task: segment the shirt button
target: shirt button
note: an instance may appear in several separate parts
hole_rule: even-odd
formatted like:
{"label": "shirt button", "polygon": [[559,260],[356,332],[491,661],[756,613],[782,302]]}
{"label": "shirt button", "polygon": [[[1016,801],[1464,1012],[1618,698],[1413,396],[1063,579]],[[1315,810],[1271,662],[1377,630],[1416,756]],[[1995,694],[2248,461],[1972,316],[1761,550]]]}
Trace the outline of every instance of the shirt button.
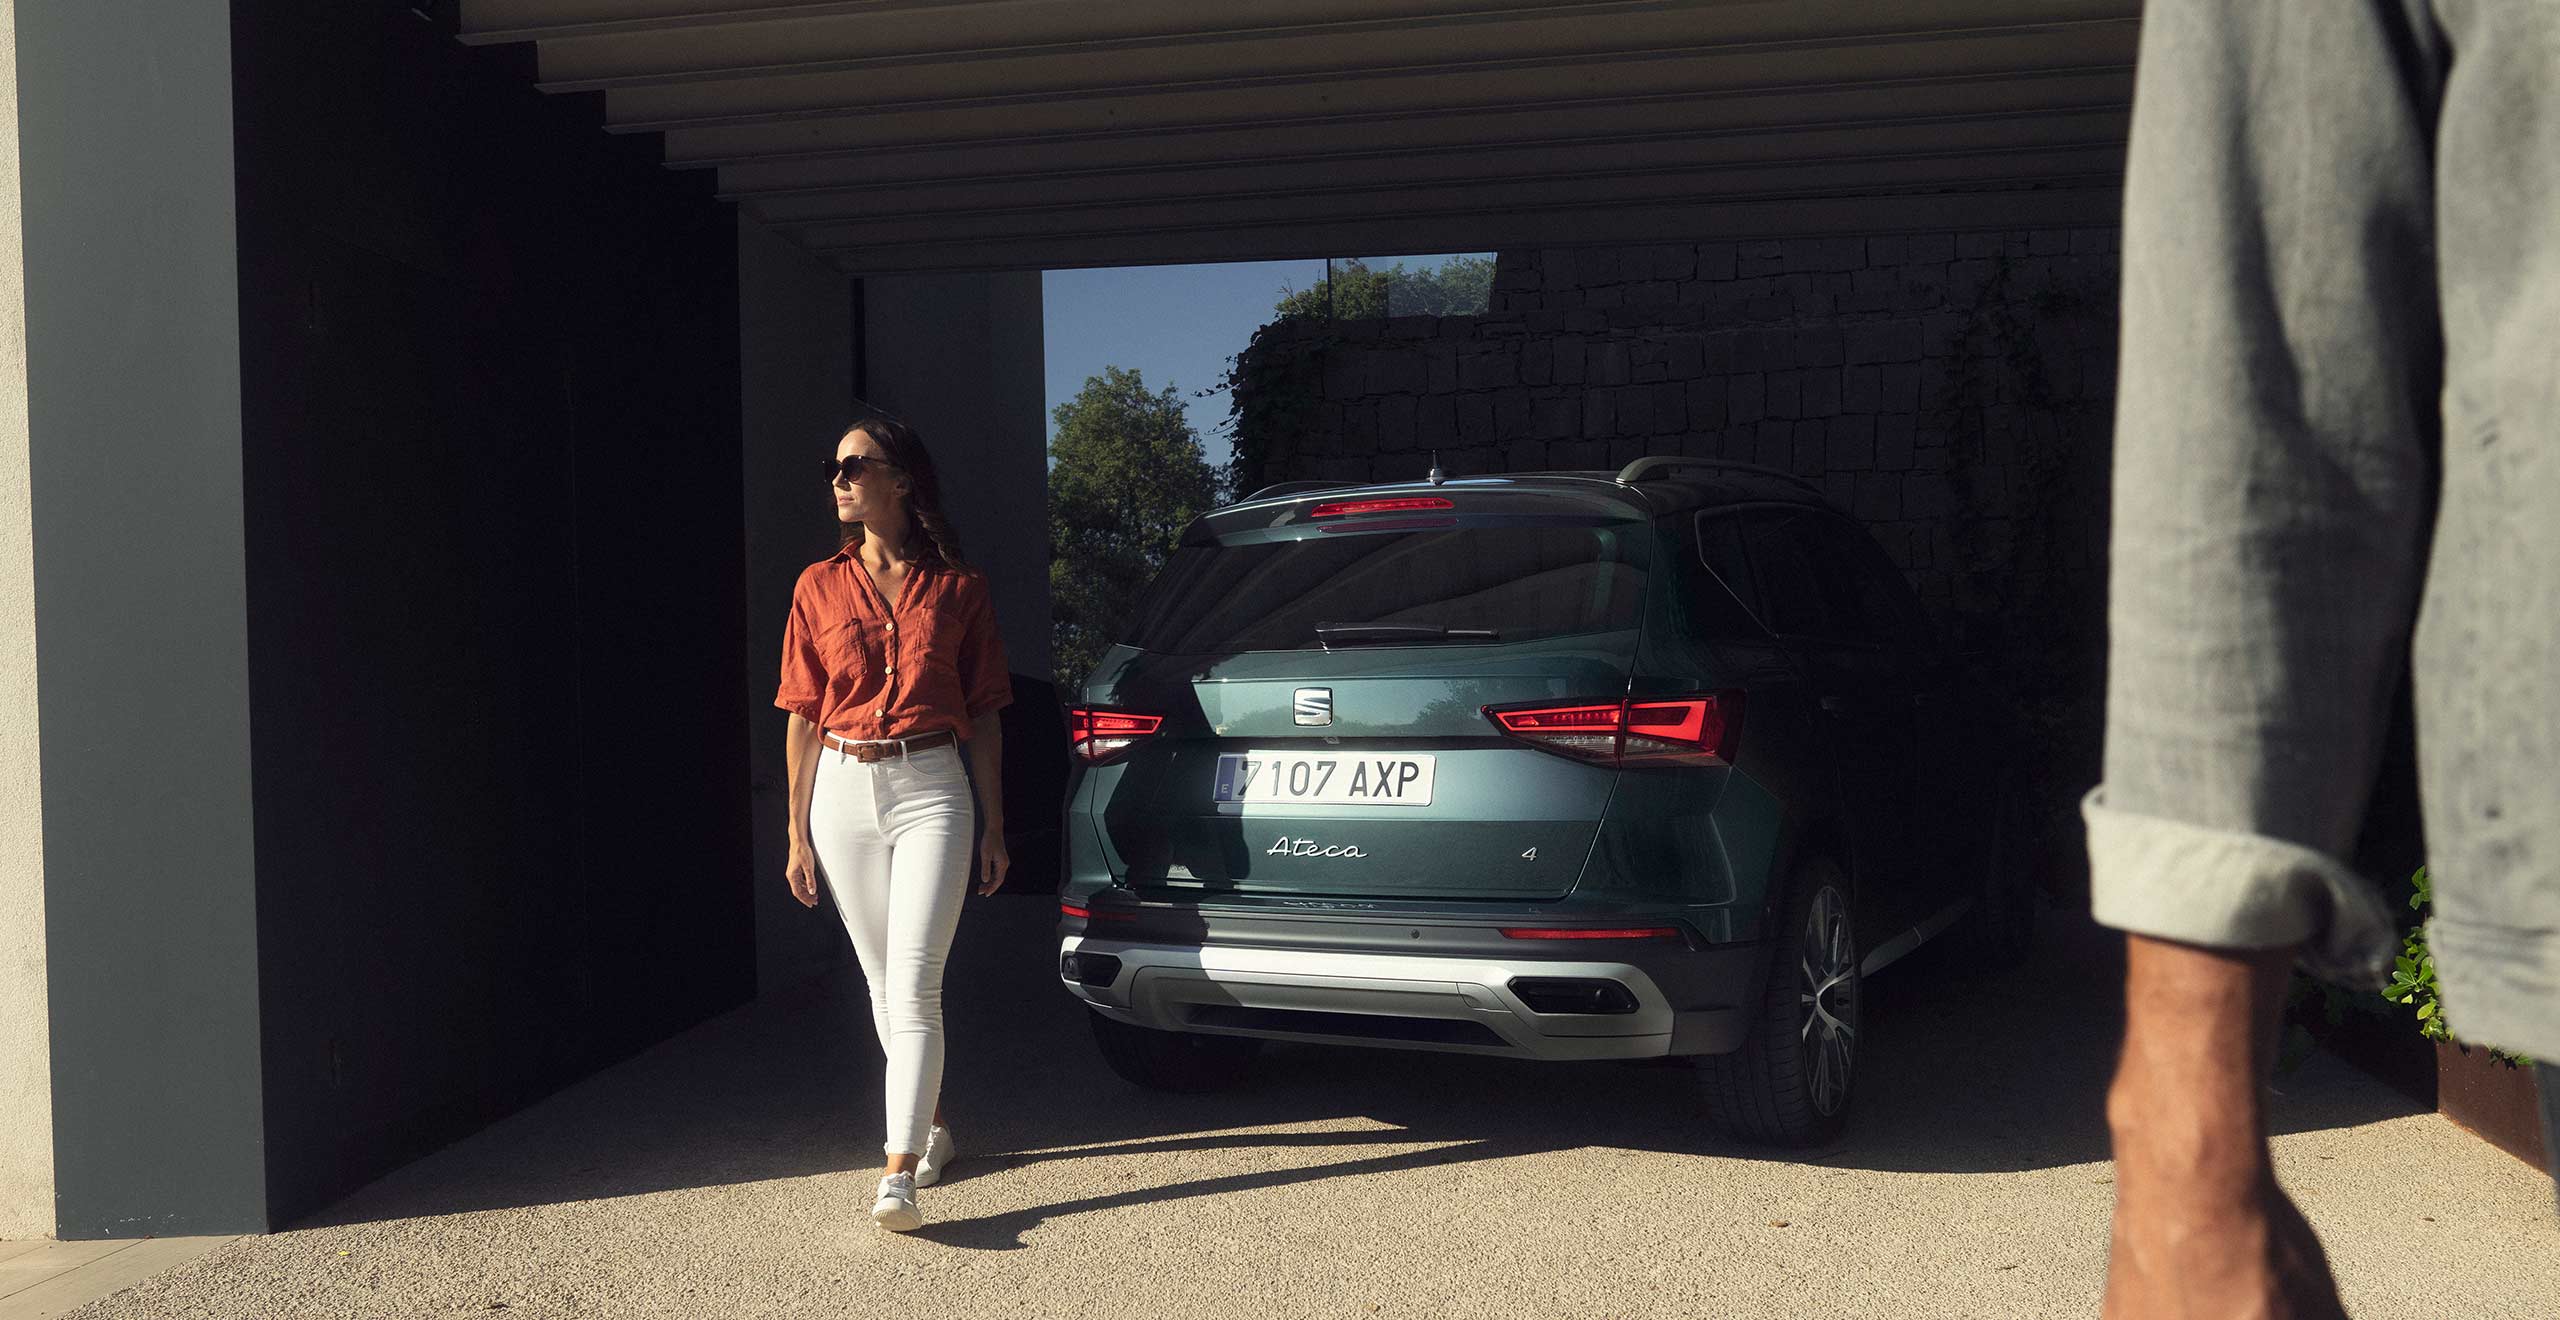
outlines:
{"label": "shirt button", "polygon": [[891,665],[884,665],[884,675],[894,675],[895,671],[895,667],[892,663]]}
{"label": "shirt button", "polygon": [[896,625],[894,621],[888,621],[885,625],[885,631],[894,634],[896,630]]}
{"label": "shirt button", "polygon": [[875,719],[885,719],[887,713],[885,707],[875,711]]}

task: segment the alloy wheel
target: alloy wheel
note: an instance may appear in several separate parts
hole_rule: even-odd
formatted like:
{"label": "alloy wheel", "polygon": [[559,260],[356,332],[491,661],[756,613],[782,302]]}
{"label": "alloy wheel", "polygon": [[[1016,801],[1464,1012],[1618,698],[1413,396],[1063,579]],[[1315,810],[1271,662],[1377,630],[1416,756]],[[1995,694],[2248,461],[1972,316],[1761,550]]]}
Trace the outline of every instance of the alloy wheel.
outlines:
{"label": "alloy wheel", "polygon": [[1808,912],[1800,953],[1801,1038],[1804,1044],[1807,1094],[1817,1112],[1827,1117],[1839,1113],[1847,1101],[1855,1056],[1859,987],[1858,966],[1848,904],[1835,888],[1826,885],[1815,895]]}

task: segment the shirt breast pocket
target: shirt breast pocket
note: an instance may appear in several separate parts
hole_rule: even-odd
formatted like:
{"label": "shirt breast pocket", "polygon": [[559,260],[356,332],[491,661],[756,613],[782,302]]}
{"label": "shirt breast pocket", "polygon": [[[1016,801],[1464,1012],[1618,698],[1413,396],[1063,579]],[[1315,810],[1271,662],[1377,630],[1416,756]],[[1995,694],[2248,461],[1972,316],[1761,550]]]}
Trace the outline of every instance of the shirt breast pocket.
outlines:
{"label": "shirt breast pocket", "polygon": [[940,673],[957,675],[959,668],[959,661],[967,639],[966,619],[951,610],[933,614],[926,663],[929,668]]}
{"label": "shirt breast pocket", "polygon": [[820,639],[819,652],[832,678],[858,686],[870,670],[868,638],[866,630],[858,620],[848,620],[825,629]]}

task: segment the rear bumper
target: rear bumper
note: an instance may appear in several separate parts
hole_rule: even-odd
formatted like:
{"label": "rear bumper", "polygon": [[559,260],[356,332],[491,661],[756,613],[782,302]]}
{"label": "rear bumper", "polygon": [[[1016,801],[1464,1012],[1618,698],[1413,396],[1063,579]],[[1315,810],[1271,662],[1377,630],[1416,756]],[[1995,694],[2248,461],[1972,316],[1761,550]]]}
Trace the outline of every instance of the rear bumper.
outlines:
{"label": "rear bumper", "polygon": [[[1373,951],[1179,944],[1071,933],[1061,939],[1060,953],[1113,958],[1109,978],[1090,985],[1061,976],[1068,990],[1098,1011],[1123,1022],[1155,1029],[1556,1060],[1633,1059],[1730,1051],[1740,1044],[1758,975],[1758,950],[1748,946],[1668,950],[1639,959],[1408,955]],[[1630,1012],[1538,1012],[1520,992],[1521,981],[1614,982],[1633,1003]]]}

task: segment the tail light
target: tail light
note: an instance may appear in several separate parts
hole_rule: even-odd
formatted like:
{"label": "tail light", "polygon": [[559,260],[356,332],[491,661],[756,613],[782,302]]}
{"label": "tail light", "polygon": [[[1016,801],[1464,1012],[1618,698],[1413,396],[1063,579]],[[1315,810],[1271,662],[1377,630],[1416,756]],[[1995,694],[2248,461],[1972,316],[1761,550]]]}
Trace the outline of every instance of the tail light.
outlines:
{"label": "tail light", "polygon": [[1070,707],[1067,712],[1072,753],[1088,765],[1106,764],[1124,754],[1139,741],[1156,733],[1164,722],[1165,717],[1097,707]]}
{"label": "tail light", "polygon": [[1071,899],[1061,899],[1060,912],[1063,917],[1094,922],[1133,920],[1139,915],[1133,911],[1110,909],[1098,909]]}
{"label": "tail light", "polygon": [[1606,765],[1631,767],[1729,765],[1741,722],[1741,694],[1735,691],[1696,695],[1484,708],[1484,714],[1506,735],[1551,752]]}

